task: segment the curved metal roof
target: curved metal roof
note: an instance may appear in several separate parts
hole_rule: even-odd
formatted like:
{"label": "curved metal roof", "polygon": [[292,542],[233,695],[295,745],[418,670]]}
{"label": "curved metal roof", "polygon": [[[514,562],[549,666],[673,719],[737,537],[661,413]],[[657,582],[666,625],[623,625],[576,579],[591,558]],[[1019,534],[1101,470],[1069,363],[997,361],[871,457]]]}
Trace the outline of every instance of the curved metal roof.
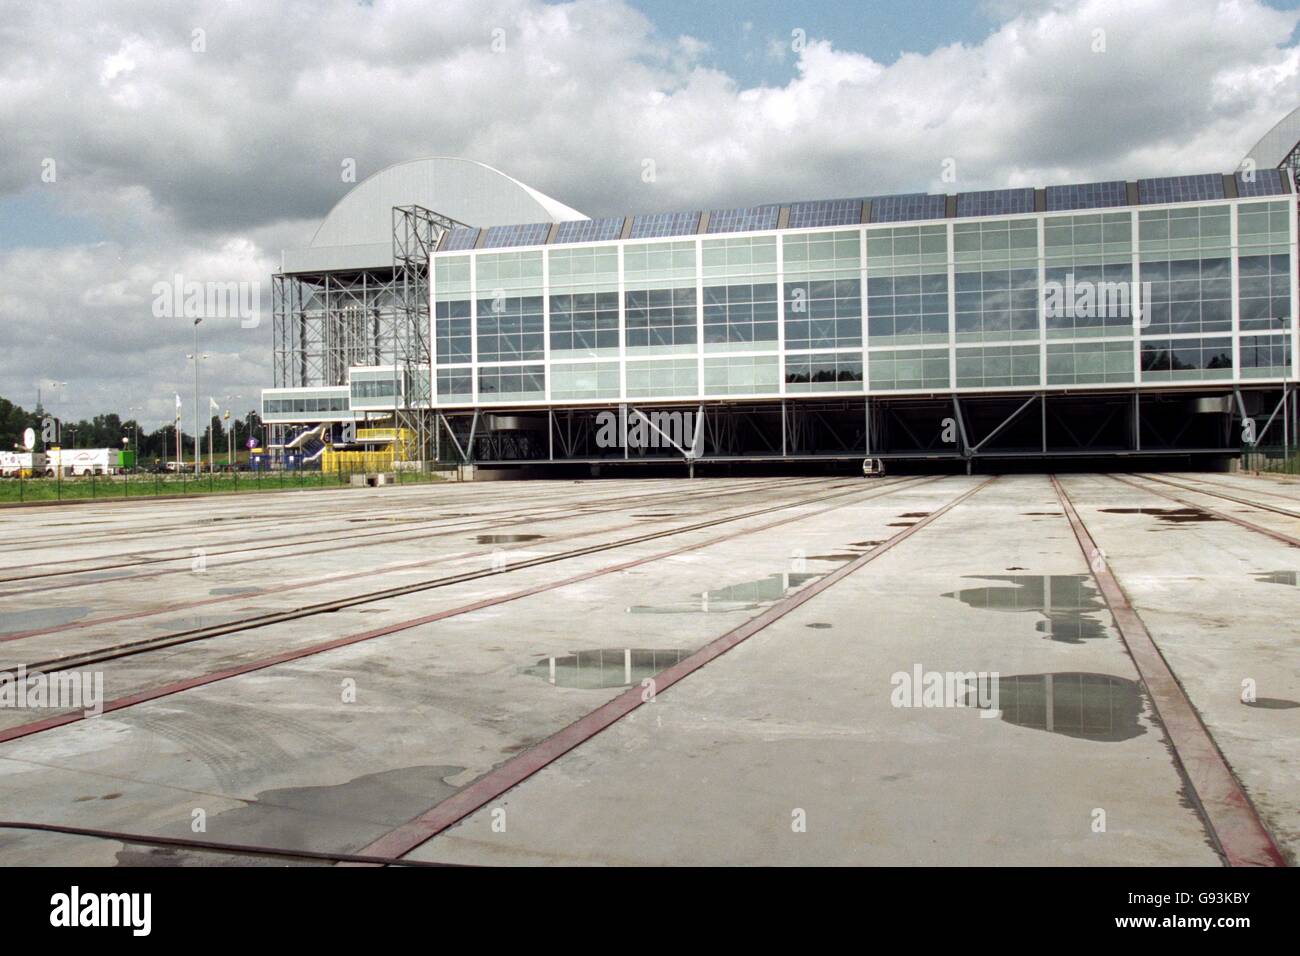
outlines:
{"label": "curved metal roof", "polygon": [[585,220],[589,217],[485,164],[457,157],[434,157],[395,164],[377,172],[352,188],[332,209],[318,229],[309,246],[317,248],[392,242],[392,207],[416,204],[469,225],[483,227],[531,222]]}
{"label": "curved metal roof", "polygon": [[1278,168],[1284,163],[1300,143],[1300,107],[1297,107],[1274,126],[1247,154],[1242,161],[1253,160],[1259,169]]}

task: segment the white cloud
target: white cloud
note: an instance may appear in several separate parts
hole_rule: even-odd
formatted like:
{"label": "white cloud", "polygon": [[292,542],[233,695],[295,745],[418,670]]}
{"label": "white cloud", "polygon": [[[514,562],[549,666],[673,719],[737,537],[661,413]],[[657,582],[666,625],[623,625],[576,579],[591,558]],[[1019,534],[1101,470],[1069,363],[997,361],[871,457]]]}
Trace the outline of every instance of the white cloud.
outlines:
{"label": "white cloud", "polygon": [[[704,62],[709,47],[697,38],[658,35],[645,16],[615,0],[549,5],[536,0],[443,0],[436,8],[387,0],[364,4],[123,2],[85,9],[75,4],[5,4],[0,35],[0,132],[6,145],[0,198],[38,185],[44,156],[58,160],[60,206],[92,220],[108,242],[58,250],[14,249],[0,256],[0,316],[15,345],[0,357],[0,394],[29,404],[37,377],[95,382],[108,403],[135,404],[173,392],[185,332],[158,328],[146,314],[150,282],[182,270],[202,281],[266,280],[283,246],[306,243],[316,222],[349,187],[338,178],[341,159],[355,157],[359,179],[395,161],[431,154],[459,154],[489,163],[592,215],[933,189],[943,191],[1228,169],[1300,96],[1300,51],[1288,44],[1298,17],[1248,0],[1087,0],[1021,5],[986,39],[903,56],[886,65],[812,37],[785,85],[747,88]],[[269,380],[269,322],[258,334],[218,341],[230,390],[251,395]],[[940,163],[956,160],[958,183],[940,183]],[[645,157],[656,161],[656,183],[639,178]],[[190,48],[194,28],[205,30],[206,53]],[[1106,53],[1090,51],[1097,29],[1105,30]],[[495,29],[504,30],[505,52],[491,49]],[[78,415],[102,409],[87,398]]]}

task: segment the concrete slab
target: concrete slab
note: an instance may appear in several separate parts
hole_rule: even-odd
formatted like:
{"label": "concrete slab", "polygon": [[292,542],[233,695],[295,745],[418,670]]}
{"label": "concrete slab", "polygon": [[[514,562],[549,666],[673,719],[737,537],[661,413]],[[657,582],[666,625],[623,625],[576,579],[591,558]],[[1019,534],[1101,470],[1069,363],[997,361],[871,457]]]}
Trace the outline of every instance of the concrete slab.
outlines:
{"label": "concrete slab", "polygon": [[[0,526],[18,545],[0,558],[0,666],[8,667],[243,618],[256,627],[98,664],[108,697],[155,697],[103,716],[0,743],[0,787],[8,817],[109,829],[352,853],[620,693],[904,530],[983,480],[979,476],[904,481],[843,478],[664,480],[458,484],[0,512]],[[411,855],[460,862],[1218,864],[1217,858],[1046,477],[1005,476]],[[1223,750],[1289,854],[1300,839],[1295,799],[1297,709],[1236,703],[1240,677],[1253,677],[1264,700],[1296,701],[1293,549],[1225,522],[1185,522],[1113,509],[1163,505],[1105,477],[1066,478],[1069,492]],[[0,832],[0,863],[267,862],[31,832]],[[999,712],[964,689],[943,706],[894,706],[917,667],[923,675],[999,675]],[[271,624],[259,617],[457,573],[476,575],[464,581]],[[1283,507],[1288,488],[1241,476],[1174,476],[1189,485]],[[177,683],[264,661],[279,653],[307,656],[154,698]],[[0,733],[60,710],[0,708]],[[721,524],[631,543],[629,539],[716,520]],[[375,634],[357,644],[309,653],[332,640]],[[493,809],[505,809],[506,832],[493,830]],[[193,549],[205,551],[203,571],[192,570]]]}

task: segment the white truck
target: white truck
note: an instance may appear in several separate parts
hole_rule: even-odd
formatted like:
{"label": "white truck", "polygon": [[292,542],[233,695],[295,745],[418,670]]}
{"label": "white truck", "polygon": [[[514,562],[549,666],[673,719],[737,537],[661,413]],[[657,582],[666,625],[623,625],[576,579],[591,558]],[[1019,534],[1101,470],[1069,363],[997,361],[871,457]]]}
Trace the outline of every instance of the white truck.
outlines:
{"label": "white truck", "polygon": [[5,477],[30,477],[39,471],[43,473],[45,457],[42,453],[0,451],[0,476]]}
{"label": "white truck", "polygon": [[124,469],[133,466],[134,453],[112,448],[88,449],[65,449],[51,448],[46,450],[44,473],[50,477],[60,473],[67,476],[109,475],[121,473]]}

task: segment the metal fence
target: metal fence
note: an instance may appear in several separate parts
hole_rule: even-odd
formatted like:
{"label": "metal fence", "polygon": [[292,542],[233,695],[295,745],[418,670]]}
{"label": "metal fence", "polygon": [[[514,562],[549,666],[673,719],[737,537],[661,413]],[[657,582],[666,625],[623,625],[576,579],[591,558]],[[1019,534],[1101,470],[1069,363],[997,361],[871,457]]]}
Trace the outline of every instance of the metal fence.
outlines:
{"label": "metal fence", "polygon": [[1293,448],[1255,446],[1243,452],[1242,459],[1242,468],[1246,471],[1270,474],[1300,475],[1300,452]]}
{"label": "metal fence", "polygon": [[[211,472],[198,475],[191,473],[146,473],[73,477],[62,476],[33,478],[21,477],[0,479],[0,502],[49,501],[173,496],[177,497],[200,494],[247,493],[302,489],[316,489],[351,486],[355,476],[360,484],[376,474],[362,469],[340,467],[335,469]],[[438,474],[425,470],[399,470],[385,473],[387,480],[395,484],[419,484],[442,480]]]}

